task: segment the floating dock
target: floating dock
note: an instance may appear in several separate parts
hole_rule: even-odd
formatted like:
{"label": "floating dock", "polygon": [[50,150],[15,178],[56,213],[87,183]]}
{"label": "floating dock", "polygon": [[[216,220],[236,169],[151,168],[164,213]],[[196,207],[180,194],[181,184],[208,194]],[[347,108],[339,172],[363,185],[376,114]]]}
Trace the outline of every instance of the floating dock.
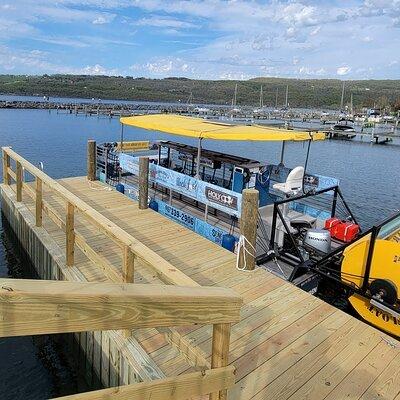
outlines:
{"label": "floating dock", "polygon": [[[260,268],[250,271],[237,271],[235,254],[230,252],[150,209],[139,209],[138,203],[102,183],[81,177],[52,180],[10,149],[5,149],[6,155],[3,161],[4,182],[1,186],[2,213],[42,279],[90,282],[130,282],[146,284],[178,284],[182,286],[213,286],[231,288],[244,299],[239,322],[232,323],[227,364],[235,366],[235,383],[228,391],[228,399],[400,399],[400,350],[398,341]],[[144,328],[131,331],[98,331],[75,334],[85,355],[87,369],[86,378],[90,381],[94,374],[108,387],[175,377],[215,367],[212,356],[214,347],[212,326],[193,325],[188,327]],[[35,176],[35,182],[23,182],[23,169]],[[170,393],[165,398],[184,398]]]}

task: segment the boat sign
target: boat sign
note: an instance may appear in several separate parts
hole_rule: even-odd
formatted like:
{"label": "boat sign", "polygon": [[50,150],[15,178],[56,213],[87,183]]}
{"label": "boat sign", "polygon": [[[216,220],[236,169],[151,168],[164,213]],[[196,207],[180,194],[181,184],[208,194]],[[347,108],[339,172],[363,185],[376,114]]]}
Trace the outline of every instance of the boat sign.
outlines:
{"label": "boat sign", "polygon": [[[149,164],[149,180],[170,189],[175,192],[179,193],[224,212],[230,215],[234,215],[240,218],[242,196],[241,194],[224,188],[195,178],[152,163]],[[122,153],[119,155],[120,159],[120,165],[123,170],[133,173],[135,175],[139,175],[139,167],[138,169],[139,158]]]}
{"label": "boat sign", "polygon": [[148,141],[127,141],[122,143],[122,148],[120,142],[117,143],[117,150],[121,152],[121,150],[130,152],[139,151],[149,150],[150,146],[150,142]]}

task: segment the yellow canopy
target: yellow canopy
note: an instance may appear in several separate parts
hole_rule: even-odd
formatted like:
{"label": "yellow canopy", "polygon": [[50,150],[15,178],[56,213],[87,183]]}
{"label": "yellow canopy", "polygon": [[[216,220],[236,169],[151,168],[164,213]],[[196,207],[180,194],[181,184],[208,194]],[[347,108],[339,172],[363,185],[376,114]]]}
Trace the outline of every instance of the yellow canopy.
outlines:
{"label": "yellow canopy", "polygon": [[321,132],[310,132],[280,129],[256,125],[249,126],[243,125],[233,125],[217,121],[208,121],[203,119],[171,114],[157,114],[153,115],[145,115],[120,118],[120,122],[125,125],[133,126],[150,130],[157,130],[171,134],[195,138],[234,141],[290,141],[321,140],[325,140],[325,134]]}

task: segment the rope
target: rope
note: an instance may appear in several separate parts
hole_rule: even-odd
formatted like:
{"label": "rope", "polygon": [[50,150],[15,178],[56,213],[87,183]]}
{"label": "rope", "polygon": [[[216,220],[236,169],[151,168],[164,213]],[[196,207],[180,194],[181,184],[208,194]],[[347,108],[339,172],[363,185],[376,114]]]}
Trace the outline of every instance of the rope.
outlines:
{"label": "rope", "polygon": [[[236,268],[240,271],[250,271],[248,270],[247,269],[247,262],[246,258],[248,254],[253,257],[254,257],[256,251],[254,247],[247,239],[244,235],[240,235],[237,247],[237,249]],[[239,260],[241,251],[243,251],[243,255],[244,265],[242,269],[239,265]],[[253,252],[254,253],[251,252],[245,247],[250,246],[250,248]]]}
{"label": "rope", "polygon": [[110,187],[94,187],[92,182],[88,180],[88,185],[90,189],[97,191],[112,191],[112,188]]}

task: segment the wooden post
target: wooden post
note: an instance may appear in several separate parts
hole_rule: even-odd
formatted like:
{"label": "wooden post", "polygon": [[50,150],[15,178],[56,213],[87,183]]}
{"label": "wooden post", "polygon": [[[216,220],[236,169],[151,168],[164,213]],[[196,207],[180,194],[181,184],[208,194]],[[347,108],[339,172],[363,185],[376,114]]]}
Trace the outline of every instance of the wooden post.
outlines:
{"label": "wooden post", "polygon": [[23,180],[22,173],[23,175],[22,166],[21,164],[18,160],[16,163],[16,198],[17,202],[21,202],[22,200],[22,186]]}
{"label": "wooden post", "polygon": [[69,202],[67,203],[66,226],[66,266],[74,266],[74,248],[75,242],[74,219],[74,205]]}
{"label": "wooden post", "polygon": [[10,177],[8,173],[8,169],[10,166],[10,156],[6,153],[4,149],[2,150],[3,162],[3,183],[6,185],[10,185]]}
{"label": "wooden post", "polygon": [[[212,350],[211,367],[212,369],[227,366],[229,361],[229,351],[230,339],[231,323],[223,323],[219,324],[213,324]],[[227,390],[225,389],[210,394],[210,400],[225,400],[227,397]]]}
{"label": "wooden post", "polygon": [[239,254],[239,267],[242,268],[246,267],[247,270],[253,270],[255,267],[255,253],[257,233],[258,212],[259,202],[259,192],[255,189],[244,189],[242,192],[242,205],[240,223],[240,232],[245,238],[245,249],[242,247]]}
{"label": "wooden post", "polygon": [[123,281],[127,283],[133,283],[134,281],[134,260],[135,256],[133,252],[131,250],[129,246],[124,246],[123,255]]}
{"label": "wooden post", "polygon": [[140,157],[139,160],[139,209],[147,209],[148,207],[148,186],[149,164],[149,159],[146,157]]}
{"label": "wooden post", "polygon": [[[134,281],[134,266],[135,256],[133,252],[131,250],[129,246],[124,246],[123,251],[123,264],[122,268],[123,278],[123,282],[129,283],[133,283]],[[131,330],[123,330],[123,335],[126,339],[127,338],[131,336]]]}
{"label": "wooden post", "polygon": [[95,181],[96,179],[96,141],[91,139],[89,139],[87,145],[87,179],[90,181]]}
{"label": "wooden post", "polygon": [[42,189],[42,181],[40,178],[36,177],[36,183],[35,187],[36,191],[35,204],[35,218],[37,228],[42,226],[42,217],[43,201],[42,196],[43,198]]}

